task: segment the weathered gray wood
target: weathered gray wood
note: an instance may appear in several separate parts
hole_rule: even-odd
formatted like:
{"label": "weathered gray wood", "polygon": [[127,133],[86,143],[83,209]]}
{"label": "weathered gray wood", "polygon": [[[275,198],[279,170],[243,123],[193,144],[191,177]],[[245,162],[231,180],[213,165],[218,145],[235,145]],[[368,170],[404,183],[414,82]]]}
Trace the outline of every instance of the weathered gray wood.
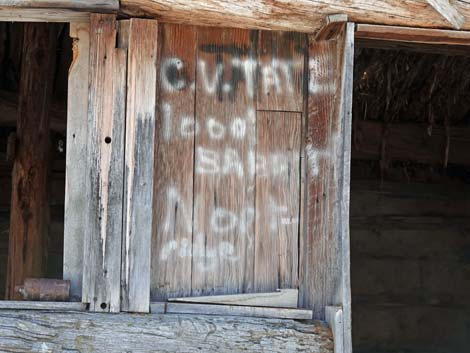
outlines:
{"label": "weathered gray wood", "polygon": [[351,134],[352,88],[352,77],[354,46],[354,24],[344,24],[338,36],[334,40],[312,42],[310,53],[309,110],[306,151],[307,163],[307,183],[308,211],[306,215],[307,233],[301,238],[302,242],[301,248],[303,253],[301,267],[303,281],[300,288],[300,296],[301,306],[314,307],[314,318],[324,318],[326,305],[343,305],[344,341],[344,352],[348,353],[352,351],[351,343],[351,316],[349,230],[349,198]]}
{"label": "weathered gray wood", "polygon": [[345,14],[337,14],[333,15],[328,15],[325,19],[322,27],[315,35],[315,40],[319,41],[320,40],[328,40],[337,36],[339,32],[341,32],[344,25],[348,20],[348,16]]}
{"label": "weathered gray wood", "polygon": [[87,202],[85,190],[86,190],[87,145],[88,117],[88,86],[89,66],[89,24],[70,24],[70,35],[73,40],[73,60],[69,73],[67,127],[65,208],[64,217],[64,244],[63,279],[71,281],[70,295],[72,299],[78,299],[82,297],[83,259],[84,240],[86,217],[86,208]]}
{"label": "weathered gray wood", "polygon": [[330,327],[331,327],[334,341],[334,353],[344,353],[343,334],[343,312],[341,307],[333,306],[328,306],[325,308],[326,316],[326,320]]}
{"label": "weathered gray wood", "polygon": [[178,315],[132,315],[128,314],[112,315],[84,313],[56,313],[17,311],[1,311],[0,319],[0,352],[80,352],[84,353],[133,352],[222,352],[226,353],[239,352],[285,352],[304,351],[314,353],[333,353],[333,346],[331,331],[324,323],[313,321],[302,323],[290,320],[226,317]]}
{"label": "weathered gray wood", "polygon": [[58,311],[86,311],[86,304],[77,302],[43,302],[21,301],[0,301],[0,310],[35,310]]}
{"label": "weathered gray wood", "polygon": [[152,218],[154,167],[155,133],[156,99],[157,71],[158,26],[157,21],[149,20],[131,19],[129,30],[129,42],[127,109],[126,120],[124,194],[124,222],[123,243],[121,305],[122,311],[139,312],[148,312],[150,303],[150,264],[152,229]]}
{"label": "weathered gray wood", "polygon": [[121,249],[123,202],[124,136],[126,76],[126,53],[124,49],[116,49],[116,21],[114,15],[92,15],[90,31],[89,107],[88,114],[87,184],[86,188],[87,206],[87,218],[85,236],[83,276],[83,302],[90,303],[90,310],[118,312],[120,307]]}
{"label": "weathered gray wood", "polygon": [[449,0],[427,0],[428,3],[444,18],[456,29],[459,29],[465,24],[466,20],[465,16],[458,11],[454,6],[450,4]]}
{"label": "weathered gray wood", "polygon": [[245,306],[270,307],[291,308],[298,308],[298,289],[282,289],[275,292],[269,293],[255,293],[245,294],[225,295],[213,296],[193,297],[177,298],[169,299],[169,301],[180,302],[207,303],[218,304],[227,304]]}
{"label": "weathered gray wood", "polygon": [[90,14],[86,12],[80,12],[72,10],[56,9],[43,9],[31,8],[33,9],[25,8],[10,8],[0,7],[0,21],[11,22],[59,22],[82,23],[86,23],[90,21]]}
{"label": "weathered gray wood", "polygon": [[[260,317],[265,318],[294,319],[305,320],[312,319],[313,310],[302,309],[280,308],[261,307],[253,306],[220,305],[216,304],[175,303],[170,302],[165,304],[165,312],[172,314],[186,314],[207,315],[230,316]],[[160,308],[161,303],[156,303],[157,308]]]}
{"label": "weathered gray wood", "polygon": [[65,9],[84,10],[92,12],[101,12],[110,11],[117,12],[119,9],[119,0],[0,0],[0,7],[15,8],[33,8],[46,9],[50,8],[59,9]]}

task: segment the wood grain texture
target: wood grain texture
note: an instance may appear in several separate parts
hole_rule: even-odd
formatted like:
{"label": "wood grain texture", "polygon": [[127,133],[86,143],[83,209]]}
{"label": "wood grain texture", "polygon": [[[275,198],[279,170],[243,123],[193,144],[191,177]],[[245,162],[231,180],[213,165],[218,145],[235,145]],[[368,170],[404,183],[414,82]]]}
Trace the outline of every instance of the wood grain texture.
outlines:
{"label": "wood grain texture", "polygon": [[208,304],[182,303],[174,303],[170,302],[165,304],[165,312],[172,314],[183,314],[206,315],[229,316],[257,317],[266,318],[286,319],[307,320],[312,320],[312,310],[302,309],[280,308],[245,306],[230,305]]}
{"label": "wood grain texture", "polygon": [[151,276],[151,301],[165,300],[170,297],[191,296],[193,224],[193,195],[194,153],[195,95],[196,48],[197,44],[195,27],[166,24],[159,27],[159,61],[157,133],[155,148],[155,185],[153,209],[155,225],[152,239]]}
{"label": "wood grain texture", "polygon": [[466,20],[465,16],[458,11],[448,0],[427,0],[428,3],[452,25],[455,29],[459,29],[465,24]]}
{"label": "wood grain texture", "polygon": [[65,9],[84,10],[92,12],[101,12],[110,11],[117,12],[119,9],[119,0],[79,0],[81,1],[73,0],[0,0],[0,7],[19,8],[42,8],[46,9],[50,8],[61,9]]}
{"label": "wood grain texture", "polygon": [[21,301],[0,301],[0,314],[2,310],[32,310],[55,311],[86,311],[86,304],[77,302],[43,302]]}
{"label": "wood grain texture", "polygon": [[0,21],[11,22],[46,22],[48,23],[53,22],[88,23],[90,20],[90,14],[87,12],[81,12],[72,10],[60,9],[52,9],[22,8],[0,7]]}
{"label": "wood grain texture", "polygon": [[90,38],[89,96],[87,166],[87,219],[85,237],[84,255],[86,259],[83,268],[83,294],[82,301],[90,304],[90,311],[103,311],[120,312],[121,250],[122,220],[123,209],[124,133],[126,85],[126,54],[124,50],[115,48],[116,40],[116,24],[115,17],[111,15],[93,15],[91,19]]}
{"label": "wood grain texture", "polygon": [[150,301],[150,266],[152,227],[153,184],[154,170],[155,129],[158,35],[158,25],[156,21],[149,20],[131,19],[129,33],[126,130],[126,136],[124,194],[124,219],[122,271],[121,310],[135,312],[148,312]]}
{"label": "wood grain texture", "polygon": [[252,293],[229,295],[210,296],[200,297],[190,297],[169,299],[170,302],[182,302],[205,303],[247,306],[267,307],[296,308],[298,307],[298,289],[282,289],[274,292],[266,293]]}
{"label": "wood grain texture", "polygon": [[22,53],[22,63],[19,94],[16,153],[13,166],[8,259],[7,273],[6,298],[20,300],[20,295],[15,292],[15,286],[21,285],[26,277],[42,277],[46,269],[46,254],[49,225],[48,180],[51,153],[49,107],[53,92],[55,62],[56,58],[55,53],[57,42],[58,27],[44,24],[27,24],[24,28],[24,33]]}
{"label": "wood grain texture", "polygon": [[310,67],[307,144],[305,153],[307,158],[307,189],[308,211],[306,216],[307,232],[301,239],[302,244],[300,301],[302,306],[314,307],[314,318],[324,318],[326,306],[341,303],[343,307],[344,338],[344,352],[351,352],[351,324],[349,232],[349,184],[352,95],[352,75],[354,35],[354,25],[348,23],[336,40],[312,42],[310,49]]}
{"label": "wood grain texture", "polygon": [[73,60],[69,73],[67,125],[65,206],[64,217],[64,246],[63,269],[63,279],[71,281],[70,295],[72,299],[81,299],[82,291],[84,239],[86,219],[86,208],[87,202],[86,193],[83,192],[86,188],[88,125],[88,80],[83,78],[89,78],[89,46],[90,28],[88,24],[70,24],[70,35],[73,40]]}
{"label": "wood grain texture", "polygon": [[217,352],[258,352],[266,350],[282,353],[289,351],[306,351],[314,353],[333,353],[333,343],[330,329],[323,323],[316,321],[302,323],[292,320],[249,318],[179,315],[133,315],[127,314],[113,315],[82,313],[41,313],[26,311],[1,311],[0,316],[0,337],[8,337],[0,341],[0,350],[4,352],[42,352],[46,351],[61,352],[65,351],[96,352],[145,352],[158,350],[165,352],[213,352],[216,346]]}
{"label": "wood grain texture", "polygon": [[[442,28],[454,28],[451,24],[424,0],[378,0],[373,2],[365,0],[338,1],[334,0],[298,0],[294,2],[258,0],[242,0],[234,2],[230,0],[201,0],[189,2],[185,0],[121,0],[121,11],[129,15],[144,15],[158,18],[164,22],[171,22],[201,25],[293,31],[314,33],[321,28],[325,17],[332,14],[345,14],[351,22],[395,25],[413,27]],[[470,29],[470,3],[464,0],[451,1],[453,5],[467,20],[461,29]]]}
{"label": "wood grain texture", "polygon": [[303,97],[304,60],[306,48],[306,36],[300,33],[259,31],[259,60],[258,64],[260,68],[258,81],[257,110],[282,111],[292,111],[301,112],[303,109]]}
{"label": "wood grain texture", "polygon": [[326,320],[332,330],[334,342],[334,353],[340,353],[344,352],[343,335],[343,312],[341,307],[335,306],[328,306],[325,308],[326,316]]}
{"label": "wood grain texture", "polygon": [[[198,33],[197,80],[196,87],[196,124],[202,129],[195,139],[194,220],[193,261],[192,296],[251,292],[253,288],[255,179],[254,168],[246,168],[246,161],[252,160],[256,141],[255,124],[256,119],[254,94],[255,70],[253,62],[256,57],[255,44],[257,34],[242,30],[220,30],[212,28],[199,28]],[[236,63],[247,63],[243,70],[245,74],[242,77]]]}
{"label": "wood grain texture", "polygon": [[[256,219],[255,262],[255,291],[271,291],[280,288],[296,288],[298,284],[298,254],[299,250],[298,237],[299,233],[300,175],[301,113],[269,112],[258,112],[257,119],[257,158],[259,162],[262,158],[266,164],[266,170],[276,170],[276,175],[265,175],[262,170],[258,170],[256,177],[256,205],[257,215]],[[266,158],[271,155],[276,158]]]}

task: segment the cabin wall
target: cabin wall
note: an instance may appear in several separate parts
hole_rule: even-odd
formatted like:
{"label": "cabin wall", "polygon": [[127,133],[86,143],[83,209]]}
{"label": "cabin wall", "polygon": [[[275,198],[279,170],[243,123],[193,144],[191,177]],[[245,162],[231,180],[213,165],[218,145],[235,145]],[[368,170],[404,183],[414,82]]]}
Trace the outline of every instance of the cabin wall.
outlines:
{"label": "cabin wall", "polygon": [[381,182],[376,179],[366,178],[353,170],[351,196],[351,246],[352,268],[353,328],[354,351],[359,353],[408,352],[447,353],[467,352],[470,334],[470,307],[467,302],[470,292],[470,186],[460,183],[433,183],[398,181]]}
{"label": "cabin wall", "polygon": [[301,149],[304,102],[306,35],[302,34],[159,24],[159,57],[154,190],[154,231],[152,241],[152,258],[151,300],[165,300],[170,297],[274,291],[279,288],[298,288],[300,216]]}

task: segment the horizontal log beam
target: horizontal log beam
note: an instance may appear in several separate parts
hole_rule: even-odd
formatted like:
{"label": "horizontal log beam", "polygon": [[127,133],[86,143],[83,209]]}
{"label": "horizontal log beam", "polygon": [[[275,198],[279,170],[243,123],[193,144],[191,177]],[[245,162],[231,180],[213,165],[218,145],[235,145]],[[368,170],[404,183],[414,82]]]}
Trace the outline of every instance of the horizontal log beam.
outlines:
{"label": "horizontal log beam", "polygon": [[145,352],[149,351],[176,352],[191,352],[195,351],[208,352],[236,352],[240,351],[259,352],[267,349],[271,352],[304,351],[315,353],[333,353],[332,333],[326,324],[316,321],[302,323],[291,320],[265,319],[208,316],[202,315],[137,315],[127,314],[113,315],[72,312],[62,313],[22,311],[0,311],[0,338],[0,352],[60,352],[64,351],[91,352]]}
{"label": "horizontal log beam", "polygon": [[0,0],[0,7],[9,8],[21,8],[25,9],[29,8],[44,9],[52,8],[59,9],[67,9],[91,12],[117,12],[119,9],[119,0]]}
{"label": "horizontal log beam", "polygon": [[[271,1],[265,0],[195,0],[191,1],[183,0],[121,0],[121,12],[128,15],[154,17],[166,22],[185,23],[189,24],[262,29],[296,31],[313,33],[320,29],[326,16],[341,13],[347,15],[350,21],[360,23],[368,23],[414,27],[435,28],[455,28],[452,24],[438,12],[425,0],[379,0],[375,1],[357,0],[348,1],[326,0]],[[455,9],[466,20],[461,29],[470,29],[470,3],[466,1],[453,1]]]}
{"label": "horizontal log beam", "polygon": [[393,124],[388,127],[386,134],[384,131],[384,124],[380,122],[368,121],[357,121],[354,126],[353,153],[353,159],[379,160],[382,155],[382,143],[385,134],[385,151],[384,156],[386,160],[407,161],[428,164],[443,164],[445,160],[447,141],[449,137],[449,142],[448,163],[467,166],[470,165],[470,128],[466,127],[454,127],[450,128],[448,138],[444,128],[433,127],[431,136],[428,135],[427,126],[420,124]]}

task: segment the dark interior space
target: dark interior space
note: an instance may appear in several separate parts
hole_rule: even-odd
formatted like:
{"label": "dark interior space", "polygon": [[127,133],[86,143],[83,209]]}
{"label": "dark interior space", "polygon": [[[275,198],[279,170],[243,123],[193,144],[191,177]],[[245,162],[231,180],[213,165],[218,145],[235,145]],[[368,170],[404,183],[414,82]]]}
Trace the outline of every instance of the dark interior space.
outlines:
{"label": "dark interior space", "polygon": [[470,57],[423,53],[418,51],[357,48],[355,55],[351,192],[351,262],[353,313],[353,350],[358,353],[404,352],[423,353],[466,353],[470,344],[470,307],[468,303],[470,290]]}
{"label": "dark interior space", "polygon": [[[47,227],[47,243],[45,247],[46,271],[43,277],[54,278],[62,278],[63,240],[65,173],[65,135],[66,129],[68,70],[72,61],[72,42],[70,38],[68,25],[62,24],[50,24],[57,36],[53,91],[50,107],[50,162],[47,167],[48,199],[48,207],[49,221]],[[14,134],[17,128],[17,119],[19,108],[19,96],[24,45],[24,23],[0,23],[0,299],[4,299],[9,241],[12,180],[12,171],[15,147],[19,143],[15,139]]]}

